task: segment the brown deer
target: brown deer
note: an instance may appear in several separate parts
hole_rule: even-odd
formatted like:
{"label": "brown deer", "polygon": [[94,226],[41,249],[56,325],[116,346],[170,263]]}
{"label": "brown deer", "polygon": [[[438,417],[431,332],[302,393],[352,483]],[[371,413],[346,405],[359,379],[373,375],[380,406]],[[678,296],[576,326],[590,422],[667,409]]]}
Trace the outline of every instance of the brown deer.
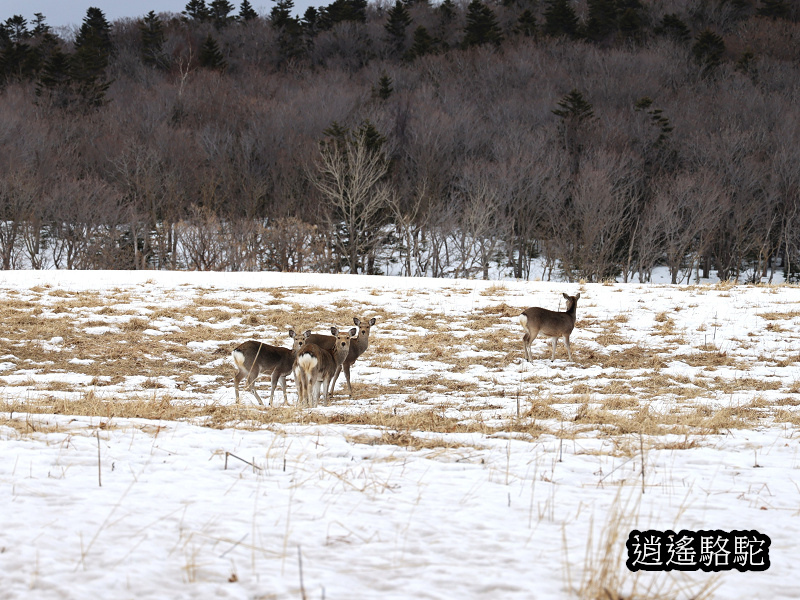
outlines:
{"label": "brown deer", "polygon": [[253,340],[249,340],[241,344],[232,351],[232,358],[236,371],[234,375],[234,383],[236,403],[239,403],[239,383],[246,378],[245,390],[251,392],[262,406],[265,405],[254,387],[254,382],[261,373],[271,373],[271,386],[269,405],[273,405],[274,394],[278,384],[282,386],[284,397],[284,404],[288,404],[288,399],[286,385],[286,376],[291,373],[295,355],[299,346],[294,330],[290,330],[289,335],[296,340],[292,349],[274,346]]}
{"label": "brown deer", "polygon": [[294,358],[290,349],[274,346],[253,340],[247,340],[232,351],[232,358],[236,371],[234,375],[234,384],[236,403],[239,404],[239,384],[241,380],[246,378],[245,391],[250,391],[261,405],[265,406],[254,386],[255,379],[263,372],[271,373],[272,386],[268,405],[273,406],[274,393],[279,382],[282,386],[284,395],[284,404],[288,403],[288,398],[286,390],[286,375],[290,373]]}
{"label": "brown deer", "polygon": [[[376,322],[376,318],[370,319],[367,323],[363,324],[359,318],[354,317],[353,322],[358,328],[358,336],[352,340],[348,355],[340,366],[333,377],[329,392],[332,396],[337,379],[340,373],[344,371],[345,376],[350,396],[352,397],[352,389],[350,379],[350,369],[353,363],[367,350],[369,343],[369,336],[371,328]],[[309,337],[308,341],[315,344],[324,349],[329,350],[333,348],[335,341],[333,336],[321,334],[313,334]]]}
{"label": "brown deer", "polygon": [[336,374],[347,357],[351,344],[351,338],[355,337],[358,332],[356,328],[341,332],[333,326],[331,330],[334,343],[330,350],[324,349],[312,341],[315,336],[309,329],[300,338],[300,347],[295,358],[293,370],[298,391],[298,405],[305,404],[310,407],[317,407],[319,399],[321,385],[324,405],[328,403],[330,379]]}
{"label": "brown deer", "polygon": [[573,330],[576,320],[576,311],[577,303],[580,297],[580,293],[574,296],[570,296],[565,293],[563,295],[567,300],[565,312],[557,312],[538,307],[531,307],[522,312],[519,317],[520,324],[526,331],[523,337],[525,356],[528,361],[532,363],[532,356],[530,346],[540,333],[552,339],[552,348],[551,361],[554,360],[557,342],[560,337],[564,337],[564,342],[567,349],[570,361],[572,361],[570,345],[570,335]]}

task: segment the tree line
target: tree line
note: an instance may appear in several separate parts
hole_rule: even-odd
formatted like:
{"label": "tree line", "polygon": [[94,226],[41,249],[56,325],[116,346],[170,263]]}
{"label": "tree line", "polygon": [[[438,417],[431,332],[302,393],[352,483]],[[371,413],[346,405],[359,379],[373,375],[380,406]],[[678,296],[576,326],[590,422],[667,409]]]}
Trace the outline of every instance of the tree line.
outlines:
{"label": "tree line", "polygon": [[42,14],[9,16],[0,26],[0,253],[3,268],[80,268],[290,270],[431,276],[649,280],[656,266],[667,266],[673,282],[711,275],[756,281],[779,268],[795,279],[800,255],[800,88],[800,7],[786,0],[520,0],[454,2],[338,0],[295,17],[292,0],[275,1],[268,14],[258,14],[248,2],[190,0],[181,14],[155,12],[110,23],[101,10],[90,6],[79,28],[55,31]]}

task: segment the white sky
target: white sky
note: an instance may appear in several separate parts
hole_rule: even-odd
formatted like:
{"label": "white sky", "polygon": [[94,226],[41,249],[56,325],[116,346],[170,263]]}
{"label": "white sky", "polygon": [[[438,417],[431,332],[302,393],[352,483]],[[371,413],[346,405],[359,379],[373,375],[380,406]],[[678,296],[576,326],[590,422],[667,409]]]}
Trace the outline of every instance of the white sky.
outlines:
{"label": "white sky", "polygon": [[[189,0],[31,0],[23,2],[19,0],[0,0],[0,20],[4,21],[13,15],[20,14],[30,22],[34,20],[34,13],[41,12],[46,18],[46,23],[55,28],[73,25],[80,25],[89,7],[101,8],[109,22],[125,17],[138,18],[151,11],[181,13]],[[331,0],[294,0],[296,14],[302,15],[308,6],[318,6],[330,4]],[[259,14],[268,14],[274,5],[272,0],[250,0],[251,4]],[[230,0],[235,7],[234,13],[238,14],[241,0]]]}

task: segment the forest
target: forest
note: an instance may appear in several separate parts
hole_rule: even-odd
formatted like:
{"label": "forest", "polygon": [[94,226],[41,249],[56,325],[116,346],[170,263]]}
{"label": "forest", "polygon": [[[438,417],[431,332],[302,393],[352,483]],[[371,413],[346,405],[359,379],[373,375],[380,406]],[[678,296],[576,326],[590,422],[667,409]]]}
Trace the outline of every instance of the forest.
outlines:
{"label": "forest", "polygon": [[667,267],[673,283],[701,280],[713,273],[723,280],[771,281],[775,272],[792,282],[800,271],[800,5],[789,0],[549,0],[395,1],[337,0],[296,17],[292,0],[272,1],[269,13],[259,14],[249,2],[190,0],[181,14],[151,11],[139,18],[108,21],[102,10],[89,6],[80,27],[53,29],[43,13],[0,15],[0,256],[3,268],[257,270],[357,273],[444,277],[649,281],[655,267]]}

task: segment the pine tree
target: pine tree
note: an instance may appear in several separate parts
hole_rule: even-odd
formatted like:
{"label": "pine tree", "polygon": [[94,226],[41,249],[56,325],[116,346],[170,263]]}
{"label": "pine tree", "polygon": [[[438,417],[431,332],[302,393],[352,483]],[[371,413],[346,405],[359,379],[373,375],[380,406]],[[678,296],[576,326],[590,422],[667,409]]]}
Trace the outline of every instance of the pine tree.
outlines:
{"label": "pine tree", "polygon": [[559,108],[551,111],[561,119],[561,127],[564,137],[564,147],[571,158],[571,170],[573,174],[578,172],[579,158],[583,148],[581,141],[581,133],[585,130],[585,126],[595,119],[592,105],[585,99],[580,91],[573,89],[558,102]]}
{"label": "pine tree", "polygon": [[714,70],[721,62],[725,47],[723,38],[709,29],[706,29],[699,33],[692,48],[692,53],[695,59],[700,66],[703,73],[707,74]]}
{"label": "pine tree", "polygon": [[575,37],[578,29],[578,19],[576,13],[569,4],[567,0],[549,0],[544,14],[545,18],[544,30],[546,34],[554,36],[560,36],[565,35],[571,37]]}
{"label": "pine tree", "polygon": [[189,0],[185,7],[185,10],[181,12],[187,17],[195,21],[202,22],[208,20],[210,15],[208,7],[206,5],[205,0]]}
{"label": "pine tree", "polygon": [[388,10],[387,15],[387,21],[384,26],[387,33],[390,43],[398,54],[402,52],[405,45],[406,34],[406,30],[411,21],[411,17],[404,3],[400,0],[396,0],[395,5]]}
{"label": "pine tree", "polygon": [[56,107],[66,109],[73,105],[76,100],[70,73],[71,69],[70,57],[58,47],[54,47],[45,61],[36,84],[35,93],[38,98],[46,98]]}
{"label": "pine tree", "polygon": [[35,19],[35,26],[31,34],[35,37],[49,33],[50,33],[50,26],[45,23],[45,16],[41,13],[34,13]]}
{"label": "pine tree", "polygon": [[221,30],[235,20],[235,16],[230,15],[234,9],[234,5],[227,0],[213,0],[208,6],[208,13],[209,17],[216,29]]}
{"label": "pine tree", "polygon": [[7,19],[1,27],[4,33],[4,37],[14,42],[21,42],[31,37],[31,33],[28,31],[27,20],[21,15],[15,15],[12,17]]}
{"label": "pine tree", "polygon": [[211,34],[209,34],[201,47],[198,58],[200,65],[205,68],[222,71],[227,67],[226,62],[220,49],[218,44]]}
{"label": "pine tree", "polygon": [[276,0],[276,3],[270,11],[270,19],[271,25],[275,28],[281,28],[287,26],[294,18],[292,14],[294,8],[294,4],[293,0]]}
{"label": "pine tree", "polygon": [[407,53],[405,58],[408,60],[413,60],[416,58],[432,53],[435,49],[436,41],[428,32],[424,26],[419,26],[414,30],[413,39],[411,47]]}
{"label": "pine tree", "polygon": [[142,20],[139,26],[141,36],[142,48],[142,60],[145,65],[163,67],[166,63],[166,58],[163,52],[163,46],[165,39],[163,24],[155,12],[151,10]]}
{"label": "pine tree", "polygon": [[446,23],[453,21],[457,13],[457,9],[453,0],[444,0],[437,9],[443,22]]}
{"label": "pine tree", "polygon": [[659,130],[659,135],[654,146],[659,146],[664,144],[674,128],[671,124],[668,118],[663,115],[662,109],[652,108],[653,100],[648,97],[643,97],[635,102],[634,107],[635,111],[644,111],[649,115],[653,124]]}
{"label": "pine tree", "polygon": [[790,8],[786,0],[761,0],[761,5],[757,10],[757,15],[775,19],[789,19],[790,15]]}
{"label": "pine tree", "polygon": [[362,23],[366,22],[366,16],[367,0],[335,0],[331,4],[320,9],[320,26],[324,29],[329,29],[338,23],[345,21],[350,21]]}
{"label": "pine tree", "polygon": [[656,34],[668,36],[679,42],[684,42],[690,40],[690,31],[687,25],[681,20],[677,14],[673,13],[668,13],[663,16],[659,25],[654,30]]}
{"label": "pine tree", "polygon": [[515,32],[525,37],[533,37],[536,35],[537,25],[537,21],[535,16],[530,9],[525,9],[519,16],[517,22],[514,27]]}
{"label": "pine tree", "polygon": [[240,20],[244,22],[250,21],[258,17],[258,14],[253,8],[249,1],[250,0],[242,0],[240,7],[239,16]]}
{"label": "pine tree", "polygon": [[393,92],[392,79],[384,71],[379,80],[378,87],[375,93],[377,97],[384,101],[388,99]]}
{"label": "pine tree", "polygon": [[573,89],[558,102],[559,109],[552,110],[553,114],[557,115],[564,120],[571,119],[580,122],[586,121],[594,119],[594,114],[592,105],[584,98],[582,93],[576,89]]}
{"label": "pine tree", "polygon": [[100,107],[105,101],[105,94],[111,82],[106,79],[105,72],[113,49],[110,36],[110,25],[100,9],[93,7],[87,9],[87,13],[75,39],[74,45],[75,51],[71,59],[71,72],[72,78],[85,102],[87,108]]}
{"label": "pine tree", "polygon": [[494,13],[490,8],[479,0],[472,0],[468,6],[466,17],[465,36],[463,40],[464,47],[468,47],[490,43],[499,46],[503,40],[503,36]]}
{"label": "pine tree", "polygon": [[587,0],[588,14],[586,24],[586,34],[588,38],[597,41],[601,40],[615,31],[616,27],[616,22],[618,14],[617,9],[616,0]]}

